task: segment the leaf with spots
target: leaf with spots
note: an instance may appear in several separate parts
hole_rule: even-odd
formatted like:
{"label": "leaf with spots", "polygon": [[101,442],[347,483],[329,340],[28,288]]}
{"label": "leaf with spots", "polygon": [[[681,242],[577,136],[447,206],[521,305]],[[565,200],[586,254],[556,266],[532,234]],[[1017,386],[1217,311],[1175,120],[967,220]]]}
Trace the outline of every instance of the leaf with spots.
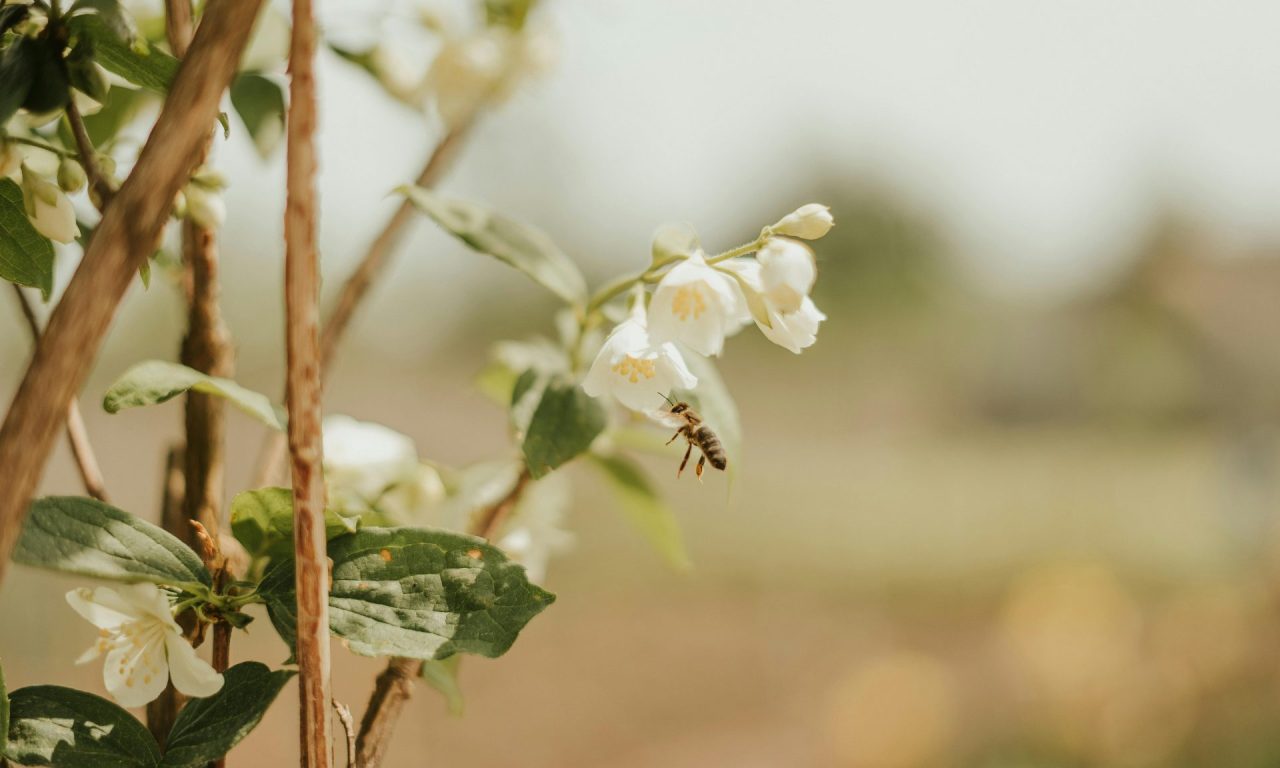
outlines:
{"label": "leaf with spots", "polygon": [[160,750],[154,739],[144,726],[126,710],[104,698],[78,690],[57,686],[30,686],[11,693],[8,738],[3,754],[11,763],[27,766],[55,766],[59,768],[157,768],[160,764]]}
{"label": "leaf with spots", "polygon": [[[333,562],[333,581],[329,600],[331,633],[343,639],[348,648],[359,655],[407,657],[424,660],[445,658],[459,652],[497,658],[508,650],[526,624],[554,601],[554,595],[529,582],[524,569],[481,538],[444,530],[416,528],[368,528],[331,541],[328,554]],[[293,615],[286,607],[294,605],[292,570],[281,565],[272,567],[259,590],[282,638],[294,635]]]}

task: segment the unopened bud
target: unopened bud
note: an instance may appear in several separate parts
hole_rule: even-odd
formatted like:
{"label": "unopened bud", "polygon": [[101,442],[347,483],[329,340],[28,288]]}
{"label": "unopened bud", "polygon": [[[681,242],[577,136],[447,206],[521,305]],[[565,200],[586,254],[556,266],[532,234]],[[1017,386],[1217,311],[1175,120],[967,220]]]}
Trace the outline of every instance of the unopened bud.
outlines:
{"label": "unopened bud", "polygon": [[225,204],[220,194],[191,183],[185,190],[186,204],[186,218],[207,229],[216,229],[221,227],[225,220],[226,214]]}
{"label": "unopened bud", "polygon": [[57,170],[57,179],[58,185],[64,192],[71,193],[77,192],[84,187],[87,181],[86,173],[80,163],[70,158],[64,158],[60,163]]}
{"label": "unopened bud", "polygon": [[771,227],[774,234],[789,236],[810,240],[821,238],[830,231],[834,224],[834,220],[828,207],[820,204],[807,204],[786,216]]}

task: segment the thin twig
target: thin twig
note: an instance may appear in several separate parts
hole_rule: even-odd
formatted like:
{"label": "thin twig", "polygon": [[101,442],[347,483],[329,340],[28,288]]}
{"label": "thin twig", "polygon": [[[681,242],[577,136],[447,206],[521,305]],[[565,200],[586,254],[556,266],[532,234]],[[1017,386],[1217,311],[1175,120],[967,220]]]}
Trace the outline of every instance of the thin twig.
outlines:
{"label": "thin twig", "polygon": [[[358,768],[377,768],[385,755],[401,712],[412,692],[412,682],[421,675],[422,661],[399,657],[391,659],[377,679],[361,724],[356,747]],[[517,506],[532,478],[527,470],[523,467],[512,488],[500,499],[478,516],[471,527],[472,534],[488,539],[493,538],[512,511]]]}
{"label": "thin twig", "polygon": [[[389,257],[401,240],[407,225],[413,218],[413,204],[405,198],[370,245],[361,261],[345,282],[322,329],[321,342],[321,377],[327,377],[338,348],[353,317],[375,280],[384,270]],[[438,143],[415,181],[418,187],[431,188],[437,183],[462,145],[472,123],[468,121],[453,129]],[[264,438],[252,487],[261,487],[273,483],[281,473],[286,447],[285,436],[273,431]]]}
{"label": "thin twig", "polygon": [[72,131],[78,151],[80,164],[84,168],[89,187],[95,194],[95,205],[103,211],[114,195],[115,191],[99,167],[96,154],[82,117],[73,98],[66,104],[66,115]]}
{"label": "thin twig", "polygon": [[350,768],[356,768],[356,732],[353,717],[349,707],[336,699],[332,699],[332,704],[336,714],[344,730],[346,739],[346,765]]}
{"label": "thin twig", "polygon": [[[105,483],[89,438],[77,400],[73,397],[68,403],[66,418],[66,432],[76,465],[86,492],[90,496],[101,501],[107,501]],[[17,284],[12,285],[35,343],[39,343],[41,332],[33,307],[25,294]]]}
{"label": "thin twig", "polygon": [[290,99],[287,121],[287,195],[284,225],[288,436],[292,467],[297,624],[296,656],[299,664],[300,715],[300,751],[302,768],[328,768],[332,763],[329,726],[330,694],[329,622],[327,601],[329,589],[324,514],[325,494],[322,475],[321,390],[319,336],[319,272],[316,242],[316,105],[314,67],[316,34],[311,0],[293,0],[291,44],[289,57]]}
{"label": "thin twig", "polygon": [[207,133],[216,116],[220,97],[233,76],[263,0],[210,3],[190,50],[179,68],[159,116],[133,170],[103,216],[81,262],[50,320],[0,429],[0,467],[4,467],[7,481],[0,485],[0,576],[2,580],[31,495],[39,482],[54,441],[65,420],[66,405],[83,385],[119,304],[140,266],[153,252],[174,198],[194,168]]}

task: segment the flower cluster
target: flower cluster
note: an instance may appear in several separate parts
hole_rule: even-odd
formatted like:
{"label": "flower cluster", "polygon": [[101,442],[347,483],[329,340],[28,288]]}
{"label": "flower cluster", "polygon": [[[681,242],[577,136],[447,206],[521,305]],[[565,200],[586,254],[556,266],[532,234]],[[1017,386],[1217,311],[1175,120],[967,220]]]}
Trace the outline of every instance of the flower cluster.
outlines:
{"label": "flower cluster", "polygon": [[86,181],[84,169],[73,159],[63,157],[51,175],[53,180],[33,169],[19,144],[15,142],[0,142],[0,177],[12,178],[20,183],[23,194],[24,208],[28,218],[37,231],[45,237],[64,244],[73,242],[79,233],[75,211],[67,194],[83,189]]}
{"label": "flower cluster", "polygon": [[747,245],[710,258],[694,243],[686,251],[655,258],[655,264],[636,284],[657,281],[651,296],[638,294],[630,314],[609,335],[586,375],[582,388],[593,397],[611,396],[632,410],[650,411],[662,405],[664,394],[677,389],[691,389],[698,383],[684,361],[682,349],[704,356],[716,356],[722,353],[725,340],[753,322],[769,340],[797,354],[815,342],[819,324],[826,318],[809,296],[818,275],[813,251],[802,240],[822,238],[835,223],[826,205],[807,204],[762,231],[759,239]]}

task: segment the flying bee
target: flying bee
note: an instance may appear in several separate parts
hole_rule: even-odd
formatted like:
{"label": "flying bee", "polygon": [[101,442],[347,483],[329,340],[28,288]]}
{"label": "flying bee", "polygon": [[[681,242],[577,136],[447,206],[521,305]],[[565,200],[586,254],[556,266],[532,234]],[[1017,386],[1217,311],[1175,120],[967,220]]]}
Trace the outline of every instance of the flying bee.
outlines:
{"label": "flying bee", "polygon": [[700,450],[701,455],[695,469],[696,475],[701,478],[705,464],[709,461],[712,467],[718,470],[726,470],[727,458],[720,440],[711,428],[702,422],[701,417],[684,401],[677,402],[664,395],[670,407],[665,414],[669,416],[668,421],[678,423],[678,430],[667,443],[667,446],[683,435],[689,445],[677,472],[677,479],[681,475],[695,446]]}

